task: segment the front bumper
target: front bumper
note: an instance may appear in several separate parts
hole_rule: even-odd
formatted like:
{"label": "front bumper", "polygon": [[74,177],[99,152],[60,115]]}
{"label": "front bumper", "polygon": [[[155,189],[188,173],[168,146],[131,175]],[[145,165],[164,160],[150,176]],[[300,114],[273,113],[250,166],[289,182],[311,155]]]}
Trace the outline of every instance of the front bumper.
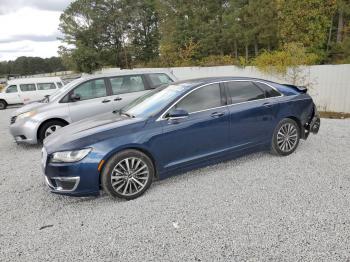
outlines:
{"label": "front bumper", "polygon": [[14,138],[16,142],[16,143],[20,143],[37,144],[37,131],[40,125],[40,123],[33,121],[30,119],[22,119],[18,120],[14,119],[14,120],[15,121],[11,120],[10,128],[10,132],[11,134]]}
{"label": "front bumper", "polygon": [[98,168],[99,161],[93,153],[91,153],[81,161],[73,163],[50,163],[50,156],[46,152],[45,148],[42,149],[42,168],[46,185],[48,186],[52,193],[64,195],[75,196],[81,197],[82,196],[94,196],[99,195],[100,187],[100,182]]}
{"label": "front bumper", "polygon": [[77,188],[79,184],[80,180],[80,177],[51,177],[45,176],[45,181],[48,187],[53,191],[64,193],[74,192]]}

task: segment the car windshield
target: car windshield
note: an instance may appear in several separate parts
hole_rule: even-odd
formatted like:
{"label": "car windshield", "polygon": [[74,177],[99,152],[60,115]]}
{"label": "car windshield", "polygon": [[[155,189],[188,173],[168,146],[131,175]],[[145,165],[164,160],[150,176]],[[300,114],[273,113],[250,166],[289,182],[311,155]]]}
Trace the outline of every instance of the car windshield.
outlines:
{"label": "car windshield", "polygon": [[73,86],[82,81],[82,78],[77,78],[79,79],[76,79],[63,86],[63,87],[57,90],[56,92],[42,100],[42,102],[47,102],[52,101],[59,97]]}
{"label": "car windshield", "polygon": [[176,85],[170,85],[166,87],[161,87],[154,90],[135,100],[128,105],[122,109],[123,112],[131,116],[137,116],[148,117],[153,115],[159,112],[175,99],[181,95],[187,88],[189,84],[180,84]]}

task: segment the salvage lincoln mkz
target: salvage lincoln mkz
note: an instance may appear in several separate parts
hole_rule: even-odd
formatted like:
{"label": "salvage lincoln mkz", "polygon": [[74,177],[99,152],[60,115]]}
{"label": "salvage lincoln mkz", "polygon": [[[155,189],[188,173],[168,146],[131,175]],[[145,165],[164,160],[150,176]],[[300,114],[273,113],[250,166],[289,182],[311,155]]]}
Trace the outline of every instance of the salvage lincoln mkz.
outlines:
{"label": "salvage lincoln mkz", "polygon": [[269,150],[275,154],[285,156],[291,154],[297,147],[300,139],[306,139],[310,133],[318,133],[320,121],[315,105],[305,88],[279,84],[263,80],[247,78],[229,78],[199,79],[180,82],[156,89],[139,98],[121,110],[99,116],[75,123],[59,130],[44,141],[42,164],[48,186],[56,193],[77,196],[97,195],[101,188],[111,196],[127,199],[133,199],[143,194],[150,186],[154,179],[162,179],[174,174],[238,156],[250,152],[262,150]]}

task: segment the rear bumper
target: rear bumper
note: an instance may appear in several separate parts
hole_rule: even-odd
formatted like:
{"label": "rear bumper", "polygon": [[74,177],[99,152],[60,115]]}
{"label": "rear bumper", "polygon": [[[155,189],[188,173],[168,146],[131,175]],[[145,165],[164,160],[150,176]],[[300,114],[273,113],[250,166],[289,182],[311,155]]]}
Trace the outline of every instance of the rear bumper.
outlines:
{"label": "rear bumper", "polygon": [[318,114],[314,116],[310,124],[309,125],[309,131],[314,134],[317,134],[319,130],[320,126],[320,121],[321,123],[320,118]]}
{"label": "rear bumper", "polygon": [[311,118],[303,127],[302,139],[307,139],[310,133],[317,134],[319,131],[321,122],[320,120],[320,116],[316,108],[316,106],[315,105],[313,111],[313,115]]}

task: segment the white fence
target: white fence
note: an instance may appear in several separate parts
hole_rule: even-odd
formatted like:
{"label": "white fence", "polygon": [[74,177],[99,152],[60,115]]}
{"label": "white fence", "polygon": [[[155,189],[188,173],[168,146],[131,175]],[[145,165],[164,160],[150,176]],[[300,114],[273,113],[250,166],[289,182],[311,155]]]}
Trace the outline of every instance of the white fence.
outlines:
{"label": "white fence", "polygon": [[[314,99],[318,107],[321,111],[340,112],[350,113],[350,64],[345,64],[343,65],[329,65],[311,66],[304,69],[310,80],[313,84],[309,92]],[[267,75],[263,74],[253,67],[248,67],[242,68],[234,66],[218,66],[216,67],[182,67],[166,68],[181,80],[194,78],[216,76],[238,76],[262,78],[282,83],[287,82],[273,75]],[[119,72],[119,69],[113,68],[101,70],[105,73]],[[141,70],[154,70],[152,69],[138,69]]]}

